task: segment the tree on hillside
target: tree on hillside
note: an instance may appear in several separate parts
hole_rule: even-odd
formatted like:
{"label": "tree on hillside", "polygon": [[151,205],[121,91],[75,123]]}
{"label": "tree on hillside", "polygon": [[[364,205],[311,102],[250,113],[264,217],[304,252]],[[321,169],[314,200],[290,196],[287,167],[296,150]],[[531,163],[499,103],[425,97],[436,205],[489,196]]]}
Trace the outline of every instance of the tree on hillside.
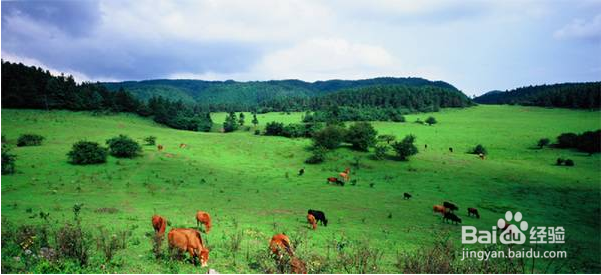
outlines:
{"label": "tree on hillside", "polygon": [[230,112],[228,116],[227,116],[223,125],[224,132],[232,132],[238,129],[238,124],[236,116],[234,112]]}
{"label": "tree on hillside", "polygon": [[543,138],[539,140],[537,144],[540,149],[541,149],[545,146],[546,146],[550,143],[550,139],[546,138]]}
{"label": "tree on hillside", "polygon": [[346,139],[345,137],[346,142],[351,143],[354,149],[363,151],[367,151],[369,147],[370,147],[376,144],[376,140],[377,132],[370,123],[366,122],[358,122],[349,127],[347,131]]}
{"label": "tree on hillside", "polygon": [[415,136],[411,135],[407,135],[402,141],[398,142],[394,142],[392,145],[393,150],[397,153],[397,155],[400,159],[401,160],[407,160],[408,157],[414,155],[418,153],[418,149],[417,148],[414,144],[415,138]]}
{"label": "tree on hillside", "polygon": [[256,113],[253,113],[253,116],[252,123],[254,126],[256,128],[259,122],[257,118]]}
{"label": "tree on hillside", "polygon": [[243,112],[240,112],[239,116],[239,120],[238,121],[240,125],[240,126],[244,126],[245,120],[245,116]]}
{"label": "tree on hillside", "polygon": [[346,129],[340,126],[336,125],[330,125],[325,128],[321,130],[314,133],[312,139],[313,137],[314,147],[323,147],[327,149],[333,149],[337,148],[344,139],[346,135]]}

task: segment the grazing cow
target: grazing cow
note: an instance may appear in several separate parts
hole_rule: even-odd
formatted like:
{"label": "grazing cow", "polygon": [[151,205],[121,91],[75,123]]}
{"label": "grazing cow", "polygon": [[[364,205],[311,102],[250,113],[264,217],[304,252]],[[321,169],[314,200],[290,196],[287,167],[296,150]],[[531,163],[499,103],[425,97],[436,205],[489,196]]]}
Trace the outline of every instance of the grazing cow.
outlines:
{"label": "grazing cow", "polygon": [[201,263],[201,267],[206,267],[208,262],[209,256],[209,251],[204,245],[200,234],[197,230],[184,228],[175,228],[170,231],[168,235],[169,245],[170,249],[177,249],[180,253],[183,251],[188,251],[191,257],[194,264],[196,265],[196,258],[198,258]]}
{"label": "grazing cow", "polygon": [[205,233],[207,233],[208,234],[211,228],[211,219],[209,214],[205,212],[201,211],[197,211],[196,216],[197,223],[197,227],[200,227],[201,222],[203,225],[204,223],[205,229]]}
{"label": "grazing cow", "polygon": [[427,149],[428,147],[428,145],[426,144],[424,144],[424,149]]}
{"label": "grazing cow", "polygon": [[166,221],[163,217],[160,216],[155,214],[155,215],[152,216],[152,225],[154,229],[157,236],[164,236],[165,231],[167,222]]}
{"label": "grazing cow", "polygon": [[405,192],[404,195],[404,199],[409,199],[413,196],[410,194]]}
{"label": "grazing cow", "polygon": [[459,209],[455,204],[448,202],[445,201],[443,204],[445,208],[448,208],[450,212],[457,211]]}
{"label": "grazing cow", "polygon": [[333,177],[328,177],[327,179],[327,183],[334,183],[338,185],[343,186],[345,185],[345,182],[338,179],[339,178]]}
{"label": "grazing cow", "polygon": [[298,176],[302,176],[304,174],[305,170],[304,168],[303,168],[299,170],[298,175]]}
{"label": "grazing cow", "polygon": [[308,214],[310,214],[314,216],[317,221],[321,222],[322,225],[327,226],[328,222],[328,221],[325,216],[325,213],[323,212],[322,211],[309,209],[308,212]]}
{"label": "grazing cow", "polygon": [[448,149],[450,153],[453,153],[453,148],[452,147],[448,147],[450,148]]}
{"label": "grazing cow", "polygon": [[183,149],[187,147],[187,144],[182,143],[179,145],[180,146],[178,147]]}
{"label": "grazing cow", "polygon": [[347,167],[344,171],[339,174],[343,179],[344,181],[348,181],[350,178],[350,168]]}
{"label": "grazing cow", "polygon": [[283,250],[287,252],[290,257],[294,256],[294,252],[292,247],[291,246],[289,238],[286,235],[282,234],[277,234],[272,237],[272,238],[269,244],[269,247],[273,254],[277,255],[281,260],[282,257],[281,250]]}
{"label": "grazing cow", "polygon": [[443,222],[446,221],[448,222],[449,220],[453,222],[452,223],[456,224],[461,223],[461,219],[456,215],[452,213],[448,212],[446,213],[445,213],[443,218]]}
{"label": "grazing cow", "polygon": [[468,216],[471,216],[472,215],[478,218],[479,220],[480,216],[477,209],[475,208],[468,208]]}
{"label": "grazing cow", "polygon": [[482,153],[481,153],[478,155],[480,159],[484,160],[485,159],[485,155]]}
{"label": "grazing cow", "polygon": [[433,208],[433,212],[436,213],[441,213],[443,215],[447,212],[445,207],[441,205],[434,205]]}
{"label": "grazing cow", "polygon": [[158,151],[162,151],[164,148],[164,146],[160,144],[158,145],[157,146]]}
{"label": "grazing cow", "polygon": [[301,260],[296,257],[292,257],[290,261],[290,264],[292,273],[297,274],[307,274],[306,264]]}
{"label": "grazing cow", "polygon": [[308,214],[307,217],[307,221],[311,226],[313,230],[316,230],[317,225],[315,217],[311,214]]}

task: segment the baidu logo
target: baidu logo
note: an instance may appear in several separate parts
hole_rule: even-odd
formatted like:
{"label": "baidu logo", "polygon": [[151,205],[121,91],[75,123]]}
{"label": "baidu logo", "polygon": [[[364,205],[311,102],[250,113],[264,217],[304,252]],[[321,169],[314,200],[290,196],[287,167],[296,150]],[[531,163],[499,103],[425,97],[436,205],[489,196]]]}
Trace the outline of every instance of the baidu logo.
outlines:
{"label": "baidu logo", "polygon": [[[528,227],[528,223],[526,221],[522,221],[522,215],[520,212],[516,212],[514,216],[511,211],[507,211],[505,215],[505,219],[499,219],[497,223],[497,227],[503,230],[499,238],[501,243],[506,244],[524,244],[526,241],[526,235],[521,231],[527,232]],[[516,223],[519,222],[519,229],[516,225],[509,223],[514,219]]]}

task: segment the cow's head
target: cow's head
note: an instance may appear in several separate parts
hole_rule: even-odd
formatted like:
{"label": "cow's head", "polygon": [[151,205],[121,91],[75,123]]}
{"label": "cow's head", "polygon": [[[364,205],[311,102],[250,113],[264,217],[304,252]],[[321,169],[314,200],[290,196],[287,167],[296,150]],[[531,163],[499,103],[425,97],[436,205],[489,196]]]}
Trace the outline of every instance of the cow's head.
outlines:
{"label": "cow's head", "polygon": [[324,222],[324,226],[327,226],[328,222],[327,218],[326,220],[325,218],[323,224]]}
{"label": "cow's head", "polygon": [[205,248],[203,248],[200,253],[200,255],[201,267],[205,267],[208,266],[209,254],[209,250]]}

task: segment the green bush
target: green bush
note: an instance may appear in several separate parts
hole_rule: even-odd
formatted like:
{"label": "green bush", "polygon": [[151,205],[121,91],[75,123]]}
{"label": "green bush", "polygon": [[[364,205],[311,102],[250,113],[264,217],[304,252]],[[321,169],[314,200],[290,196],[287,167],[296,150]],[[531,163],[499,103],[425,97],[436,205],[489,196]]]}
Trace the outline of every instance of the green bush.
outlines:
{"label": "green bush", "polygon": [[377,160],[382,160],[386,158],[387,150],[388,152],[389,146],[387,145],[376,145],[374,154],[374,158]]}
{"label": "green bush", "polygon": [[144,140],[146,143],[146,145],[155,145],[156,143],[156,139],[158,139],[154,136],[147,136],[149,137],[145,137]]}
{"label": "green bush", "polygon": [[108,151],[106,148],[101,147],[98,143],[94,142],[80,141],[72,145],[72,149],[67,155],[69,158],[69,162],[73,164],[91,164],[102,163],[106,162]]}
{"label": "green bush", "polygon": [[313,136],[314,147],[323,147],[327,149],[333,149],[337,148],[344,139],[346,135],[346,129],[340,126],[334,125],[330,125],[325,128],[321,130],[314,133]]}
{"label": "green bush", "polygon": [[291,138],[303,137],[307,134],[306,133],[305,125],[301,124],[289,124],[285,126],[284,126],[280,135]]}
{"label": "green bush", "polygon": [[16,155],[12,154],[7,146],[3,145],[2,144],[1,159],[1,174],[4,175],[8,174],[12,174],[16,171],[15,170]]}
{"label": "green bush", "polygon": [[556,165],[560,166],[561,165],[565,162],[565,160],[561,158],[558,158],[556,161]]}
{"label": "green bush", "polygon": [[41,145],[41,144],[44,139],[44,137],[40,135],[34,134],[22,134],[19,138],[18,137],[17,146],[21,147],[24,146],[37,146]]}
{"label": "green bush", "polygon": [[238,129],[239,126],[237,117],[236,116],[234,112],[230,112],[226,118],[225,123],[224,121],[223,126],[224,132],[232,132]]}
{"label": "green bush", "polygon": [[485,147],[483,145],[479,144],[471,150],[471,153],[474,154],[480,154],[487,155],[487,151]]}
{"label": "green bush", "polygon": [[415,138],[415,136],[411,135],[407,135],[402,141],[398,142],[394,142],[392,145],[393,150],[397,153],[397,156],[402,160],[407,160],[408,157],[414,155],[418,153],[418,149],[417,148],[414,144]]}
{"label": "green bush", "polygon": [[562,133],[561,135],[557,137],[557,142],[556,147],[561,148],[573,148],[577,146],[578,140],[578,135],[574,133]]}
{"label": "green bush", "polygon": [[310,156],[306,161],[305,159],[305,163],[310,164],[316,164],[321,163],[325,160],[327,152],[327,149],[323,147],[314,147],[310,150],[312,151],[312,156]]}
{"label": "green bush", "polygon": [[427,124],[432,125],[437,123],[437,121],[434,117],[430,116],[431,117],[428,117],[425,121]]}
{"label": "green bush", "polygon": [[367,151],[371,146],[375,145],[376,141],[377,132],[370,123],[366,122],[358,122],[349,127],[347,131],[345,141],[352,144],[353,148],[362,151]]}
{"label": "green bush", "polygon": [[260,130],[256,129],[254,132],[255,135],[260,135]]}
{"label": "green bush", "polygon": [[547,146],[550,142],[551,141],[547,138],[543,138],[539,140],[537,144],[540,149],[541,147],[541,149],[545,146]]}
{"label": "green bush", "polygon": [[106,143],[109,147],[110,155],[121,158],[132,158],[138,155],[141,151],[141,146],[137,142],[130,138],[124,135],[119,135],[119,136],[107,140]]}
{"label": "green bush", "polygon": [[273,121],[268,123],[267,123],[265,127],[264,134],[270,136],[278,136],[282,135],[282,134],[284,127],[283,123]]}
{"label": "green bush", "polygon": [[574,161],[570,159],[566,159],[565,161],[565,165],[568,166],[574,166]]}

